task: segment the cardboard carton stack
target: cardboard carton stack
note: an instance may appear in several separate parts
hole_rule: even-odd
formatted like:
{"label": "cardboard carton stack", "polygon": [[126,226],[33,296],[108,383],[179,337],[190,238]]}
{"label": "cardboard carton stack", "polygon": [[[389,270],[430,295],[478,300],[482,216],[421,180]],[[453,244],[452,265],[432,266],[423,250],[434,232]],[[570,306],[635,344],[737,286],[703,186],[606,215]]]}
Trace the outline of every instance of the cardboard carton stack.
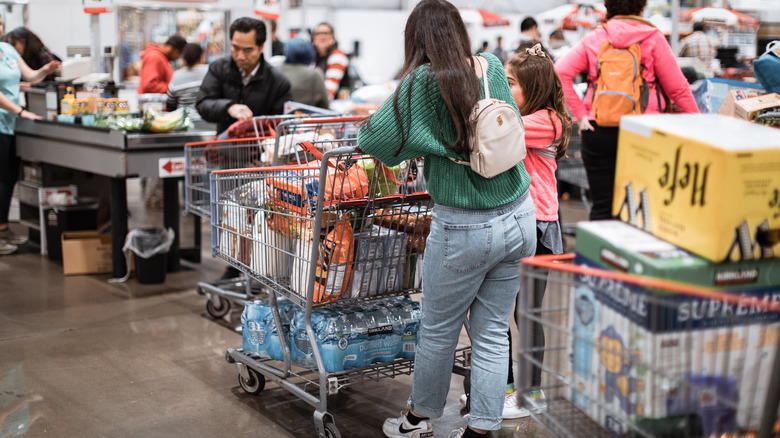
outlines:
{"label": "cardboard carton stack", "polygon": [[572,401],[595,420],[618,435],[628,432],[628,421],[656,425],[686,416],[697,421],[704,435],[757,428],[780,332],[780,313],[769,311],[757,304],[780,302],[780,132],[731,117],[715,115],[654,115],[622,118],[620,130],[613,213],[623,221],[584,222],[578,226],[575,250],[577,264],[684,283],[719,291],[737,298],[724,300],[715,295],[694,297],[597,277],[580,276],[571,296],[569,325],[575,335],[569,347],[572,363]]}

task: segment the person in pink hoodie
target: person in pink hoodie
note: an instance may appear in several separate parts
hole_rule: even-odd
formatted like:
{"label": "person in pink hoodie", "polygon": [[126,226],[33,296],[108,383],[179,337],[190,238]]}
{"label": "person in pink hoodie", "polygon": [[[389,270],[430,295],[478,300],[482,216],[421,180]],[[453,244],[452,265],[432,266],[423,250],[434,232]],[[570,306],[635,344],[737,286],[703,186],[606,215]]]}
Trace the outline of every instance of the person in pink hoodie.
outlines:
{"label": "person in pink hoodie", "polygon": [[[662,33],[649,22],[640,17],[647,0],[605,0],[608,21],[604,26],[600,26],[583,38],[564,56],[555,65],[562,82],[567,105],[577,123],[582,140],[582,155],[593,205],[590,214],[590,220],[611,219],[618,136],[618,127],[601,127],[596,124],[591,109],[593,86],[597,79],[597,55],[602,42],[608,39],[613,46],[624,49],[638,42],[641,52],[642,74],[650,87],[648,105],[644,112],[649,115],[667,110],[664,95],[671,99],[677,110],[684,113],[697,113],[698,109],[687,81],[676,62],[674,54]],[[573,87],[573,79],[584,71],[590,84],[584,100],[580,100]]]}
{"label": "person in pink hoodie", "polygon": [[173,35],[161,46],[154,44],[149,44],[146,49],[141,54],[141,68],[139,74],[138,94],[151,93],[155,93],[166,94],[173,74],[173,69],[170,63],[179,59],[187,42],[181,35]]}
{"label": "person in pink hoodie", "polygon": [[[535,255],[563,253],[562,233],[558,219],[558,196],[555,172],[557,167],[556,160],[564,157],[570,138],[572,120],[566,109],[561,81],[556,73],[552,59],[538,43],[529,48],[522,49],[506,62],[505,70],[510,89],[520,112],[525,128],[525,142],[528,153],[523,162],[531,178],[530,193],[535,204],[537,245]],[[522,417],[530,415],[529,410],[518,406],[511,360],[510,364],[503,415],[505,419]],[[534,366],[532,370],[531,389],[523,393],[531,410],[539,412],[546,408],[545,392],[538,388],[541,384],[541,368]],[[534,323],[531,334],[520,332],[521,336],[530,336],[530,346],[539,349],[532,354],[539,363],[543,362],[545,339],[541,324]],[[545,280],[535,280],[534,295],[534,307],[541,307],[546,284]],[[510,334],[510,359],[512,356],[512,343]]]}

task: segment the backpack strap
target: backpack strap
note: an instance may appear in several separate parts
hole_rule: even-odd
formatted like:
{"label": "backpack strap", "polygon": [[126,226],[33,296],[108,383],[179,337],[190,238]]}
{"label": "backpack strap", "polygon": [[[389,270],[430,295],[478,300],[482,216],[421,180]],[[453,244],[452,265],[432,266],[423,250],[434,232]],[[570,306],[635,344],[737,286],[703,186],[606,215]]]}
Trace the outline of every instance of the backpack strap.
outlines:
{"label": "backpack strap", "polygon": [[489,87],[488,83],[487,70],[483,66],[481,59],[486,59],[478,55],[474,57],[477,58],[477,63],[479,64],[481,76],[483,79],[483,88],[485,96],[485,100],[490,98]]}
{"label": "backpack strap", "polygon": [[[474,57],[479,65],[480,69],[481,76],[483,79],[483,88],[485,95],[485,99],[490,98],[488,80],[487,74],[487,70],[483,66],[481,59],[485,59],[480,56],[476,55]],[[463,165],[470,166],[470,161],[462,159],[458,157],[446,157],[455,163]]]}

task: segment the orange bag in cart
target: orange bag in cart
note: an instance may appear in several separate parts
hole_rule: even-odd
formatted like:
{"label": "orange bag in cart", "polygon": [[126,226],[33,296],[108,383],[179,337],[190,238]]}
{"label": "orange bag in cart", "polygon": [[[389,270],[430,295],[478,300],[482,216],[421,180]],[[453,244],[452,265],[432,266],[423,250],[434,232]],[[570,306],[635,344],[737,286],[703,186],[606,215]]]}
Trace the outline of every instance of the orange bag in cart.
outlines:
{"label": "orange bag in cart", "polygon": [[[355,160],[350,163],[340,162],[337,164],[331,161],[327,164],[330,168],[325,180],[324,194],[325,198],[323,205],[329,205],[336,201],[363,198],[367,197],[369,193],[369,181],[365,171]],[[311,142],[304,141],[300,143],[300,147],[305,151],[312,154],[319,160],[323,160],[323,153],[316,148]]]}
{"label": "orange bag in cart", "polygon": [[342,217],[327,235],[320,248],[317,264],[314,288],[314,302],[325,302],[338,300],[348,288],[351,276],[355,253],[355,249],[352,224]]}

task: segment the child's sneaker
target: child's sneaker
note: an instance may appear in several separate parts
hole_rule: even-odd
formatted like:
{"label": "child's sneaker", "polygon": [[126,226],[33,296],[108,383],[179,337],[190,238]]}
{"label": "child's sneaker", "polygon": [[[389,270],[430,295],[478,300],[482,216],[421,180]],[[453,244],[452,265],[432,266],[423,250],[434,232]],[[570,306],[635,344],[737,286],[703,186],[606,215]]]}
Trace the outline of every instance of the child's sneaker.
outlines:
{"label": "child's sneaker", "polygon": [[18,250],[17,246],[5,243],[0,242],[0,255],[7,255],[12,254]]}
{"label": "child's sneaker", "polygon": [[416,425],[412,425],[407,418],[407,411],[402,411],[400,416],[396,418],[390,418],[386,419],[383,425],[383,431],[386,436],[390,438],[433,438],[433,429],[429,419],[422,420]]}
{"label": "child's sneaker", "polygon": [[4,243],[12,245],[22,245],[28,242],[28,237],[14,233],[9,227],[4,230],[0,231],[0,243]]}
{"label": "child's sneaker", "polygon": [[539,389],[540,390],[533,390],[523,395],[527,403],[529,403],[531,407],[531,411],[534,413],[540,413],[546,411],[547,407],[547,401],[543,390]]}
{"label": "child's sneaker", "polygon": [[516,391],[510,394],[507,394],[505,400],[503,409],[502,414],[503,419],[513,419],[522,418],[530,416],[530,412],[526,409],[517,405]]}

